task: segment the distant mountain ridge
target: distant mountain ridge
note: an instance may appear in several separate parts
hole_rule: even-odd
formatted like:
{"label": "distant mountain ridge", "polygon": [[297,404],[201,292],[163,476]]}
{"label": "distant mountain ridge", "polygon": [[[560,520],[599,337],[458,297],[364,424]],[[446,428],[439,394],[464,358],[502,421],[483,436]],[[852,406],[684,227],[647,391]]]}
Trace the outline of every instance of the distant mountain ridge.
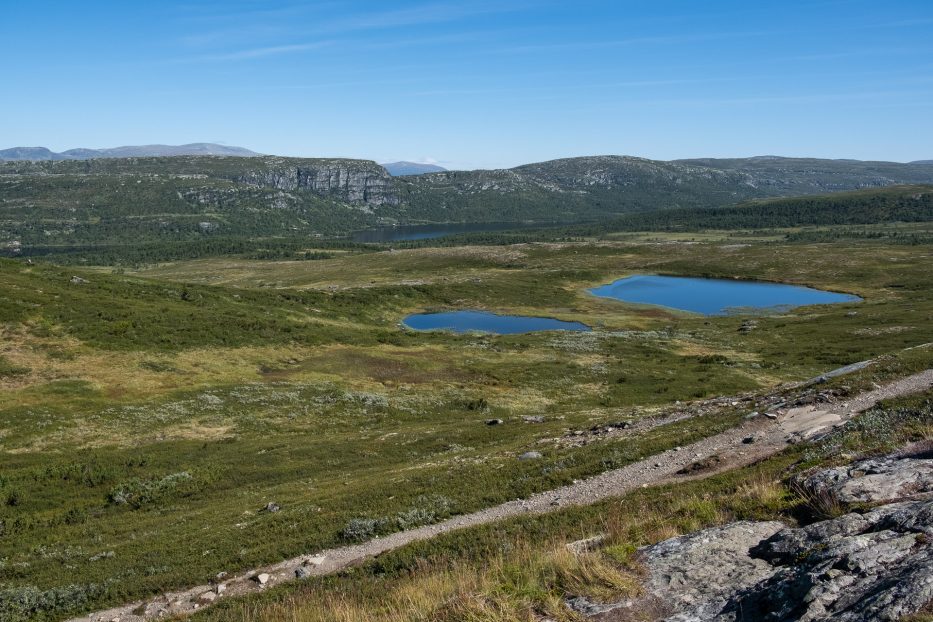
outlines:
{"label": "distant mountain ridge", "polygon": [[[794,158],[762,158],[659,161],[623,156],[594,156],[562,159],[497,170],[449,171],[395,177],[374,161],[340,158],[228,157],[200,156],[107,158],[0,162],[0,199],[4,217],[0,225],[0,253],[44,254],[82,247],[120,254],[147,244],[164,249],[166,244],[188,244],[204,255],[259,238],[305,240],[311,237],[343,235],[384,222],[468,223],[533,221],[556,223],[598,222],[630,215],[635,227],[649,213],[680,209],[679,214],[654,218],[657,227],[695,226],[698,221],[719,222],[725,227],[740,223],[837,222],[853,223],[884,216],[870,198],[848,199],[845,216],[833,201],[795,203],[793,208],[759,208],[714,212],[753,200],[884,188],[897,185],[933,185],[933,165]],[[890,216],[914,221],[927,217],[927,191],[908,191],[908,199],[891,207]],[[919,207],[911,194],[923,195]]]}
{"label": "distant mountain ridge", "polygon": [[76,148],[61,152],[54,152],[44,147],[16,147],[0,150],[0,160],[19,161],[41,161],[82,160],[98,158],[159,157],[182,156],[224,156],[251,157],[262,155],[245,148],[208,143],[191,143],[177,146],[157,144],[98,149]]}
{"label": "distant mountain ridge", "polygon": [[428,173],[443,172],[448,171],[443,167],[431,164],[411,162],[407,161],[397,161],[399,162],[385,163],[381,165],[393,176],[419,175]]}

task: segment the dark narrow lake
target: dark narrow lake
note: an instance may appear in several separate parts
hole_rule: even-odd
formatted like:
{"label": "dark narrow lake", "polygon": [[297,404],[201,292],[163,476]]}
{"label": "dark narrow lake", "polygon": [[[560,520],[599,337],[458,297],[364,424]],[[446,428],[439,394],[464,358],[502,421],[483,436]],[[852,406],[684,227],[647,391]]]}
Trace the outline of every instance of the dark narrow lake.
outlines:
{"label": "dark narrow lake", "polygon": [[352,241],[362,243],[380,243],[429,239],[464,233],[498,231],[544,227],[549,225],[538,223],[529,223],[513,222],[511,223],[460,223],[380,227],[359,231],[353,234]]}
{"label": "dark narrow lake", "polygon": [[590,331],[589,327],[582,323],[557,320],[553,318],[496,314],[482,311],[453,311],[448,312],[413,314],[403,320],[403,325],[416,330],[445,330],[458,333],[481,332],[500,334],[515,334],[531,332],[560,330],[571,331]]}
{"label": "dark narrow lake", "polygon": [[805,305],[844,303],[862,301],[857,296],[813,289],[808,287],[762,282],[663,276],[637,275],[617,280],[612,283],[589,290],[594,295],[628,302],[657,305],[709,315],[722,315],[737,313],[780,311]]}

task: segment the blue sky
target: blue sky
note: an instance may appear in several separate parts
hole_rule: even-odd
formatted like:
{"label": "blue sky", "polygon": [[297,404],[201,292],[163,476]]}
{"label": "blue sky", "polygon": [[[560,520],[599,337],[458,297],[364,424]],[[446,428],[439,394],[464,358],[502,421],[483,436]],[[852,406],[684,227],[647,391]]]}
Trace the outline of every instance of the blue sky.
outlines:
{"label": "blue sky", "polygon": [[933,158],[933,0],[720,1],[626,0],[461,0],[310,2],[261,1],[61,2],[0,0],[0,40],[6,53],[0,80],[0,146],[97,147],[150,143],[223,142],[273,154],[434,161],[451,168],[499,167],[574,155],[625,154],[661,159],[770,154],[908,161]]}

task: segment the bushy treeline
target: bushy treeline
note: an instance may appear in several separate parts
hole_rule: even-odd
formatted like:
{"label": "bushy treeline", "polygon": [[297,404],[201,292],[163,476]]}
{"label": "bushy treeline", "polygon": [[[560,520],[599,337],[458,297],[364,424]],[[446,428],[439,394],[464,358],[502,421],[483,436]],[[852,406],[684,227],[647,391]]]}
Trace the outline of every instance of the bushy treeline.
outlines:
{"label": "bushy treeline", "polygon": [[679,209],[627,215],[603,224],[605,231],[672,231],[758,229],[811,226],[858,225],[898,222],[933,222],[933,186],[897,186],[886,188],[817,196],[752,201],[733,207]]}
{"label": "bushy treeline", "polygon": [[17,255],[27,258],[44,258],[59,264],[120,265],[130,266],[161,262],[222,256],[236,256],[249,259],[298,260],[313,260],[330,258],[335,254],[327,251],[348,251],[363,252],[372,251],[373,247],[341,239],[318,239],[303,237],[258,239],[222,237],[208,237],[198,240],[151,242],[139,244],[115,244],[100,246],[87,245],[37,246],[24,247]]}

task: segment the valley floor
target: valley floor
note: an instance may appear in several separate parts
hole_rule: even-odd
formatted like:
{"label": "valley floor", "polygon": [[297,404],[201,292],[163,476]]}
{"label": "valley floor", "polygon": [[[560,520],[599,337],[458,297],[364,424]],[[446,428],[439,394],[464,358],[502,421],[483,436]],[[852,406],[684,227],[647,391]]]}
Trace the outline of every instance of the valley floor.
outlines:
{"label": "valley floor", "polygon": [[[932,246],[873,241],[814,243],[659,238],[646,240],[413,249],[340,255],[312,261],[220,259],[165,263],[128,271],[0,260],[0,619],[59,620],[204,584],[223,571],[235,576],[316,551],[337,550],[369,541],[390,542],[401,533],[440,533],[433,528],[507,504],[522,521],[592,499],[584,484],[555,496],[534,496],[637,464],[651,466],[636,477],[655,483],[704,457],[752,458],[780,429],[768,418],[745,419],[763,397],[838,367],[872,358],[874,364],[811,389],[834,403],[930,368],[933,330]],[[781,281],[859,295],[864,302],[803,308],[760,316],[707,317],[595,298],[586,289],[636,272]],[[461,308],[555,317],[589,324],[593,332],[493,336],[411,332],[398,324],[410,312]],[[763,426],[757,442],[674,451],[725,434],[753,435],[742,426]],[[433,546],[485,526],[480,525],[419,544]],[[739,462],[695,466],[704,476]],[[414,543],[372,563],[407,555]],[[606,490],[626,490],[627,479]],[[519,461],[529,451],[541,457]]]}

